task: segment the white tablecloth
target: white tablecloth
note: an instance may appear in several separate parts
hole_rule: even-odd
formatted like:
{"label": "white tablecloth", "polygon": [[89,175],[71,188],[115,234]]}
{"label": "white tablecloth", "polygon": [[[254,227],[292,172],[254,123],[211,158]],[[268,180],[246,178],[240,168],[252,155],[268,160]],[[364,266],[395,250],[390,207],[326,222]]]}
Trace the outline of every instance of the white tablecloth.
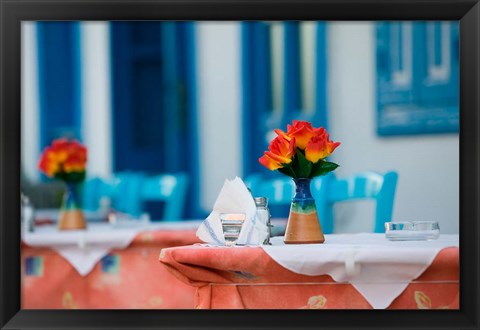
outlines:
{"label": "white tablecloth", "polygon": [[374,308],[381,309],[388,307],[397,296],[408,286],[409,282],[422,274],[433,261],[437,254],[446,247],[459,247],[459,235],[440,235],[439,240],[427,241],[397,241],[393,242],[386,239],[384,234],[360,233],[362,234],[343,234],[325,235],[325,244],[287,245],[283,243],[283,237],[273,237],[271,246],[261,246],[271,258],[284,267],[295,273],[314,276],[328,274],[337,282],[349,282],[357,289]]}
{"label": "white tablecloth", "polygon": [[22,233],[22,239],[24,243],[32,247],[47,247],[53,249],[63,257],[83,276],[87,275],[94,267],[97,262],[114,249],[122,249],[127,247],[139,232],[155,230],[190,229],[196,229],[200,225],[201,221],[182,221],[180,222],[144,223],[133,224],[115,227],[106,223],[94,223],[88,224],[87,230],[79,230],[59,231],[55,225],[45,226],[38,226],[34,232]]}

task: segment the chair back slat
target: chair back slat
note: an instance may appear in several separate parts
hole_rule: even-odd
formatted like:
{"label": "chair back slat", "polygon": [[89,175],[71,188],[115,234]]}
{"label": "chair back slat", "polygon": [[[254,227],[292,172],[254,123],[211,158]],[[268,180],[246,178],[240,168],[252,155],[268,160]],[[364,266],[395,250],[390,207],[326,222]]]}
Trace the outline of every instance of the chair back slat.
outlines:
{"label": "chair back slat", "polygon": [[332,183],[329,196],[328,197],[330,202],[338,202],[347,200],[362,199],[376,199],[381,190],[384,180],[384,176],[373,172],[364,172],[351,177],[343,179],[339,179]]}

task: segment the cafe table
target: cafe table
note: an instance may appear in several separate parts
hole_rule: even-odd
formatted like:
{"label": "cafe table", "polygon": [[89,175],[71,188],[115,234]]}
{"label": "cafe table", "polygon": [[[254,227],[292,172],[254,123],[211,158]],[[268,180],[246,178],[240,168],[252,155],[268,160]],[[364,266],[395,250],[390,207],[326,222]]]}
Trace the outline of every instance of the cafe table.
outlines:
{"label": "cafe table", "polygon": [[283,237],[272,237],[273,246],[220,246],[205,244],[165,248],[160,251],[159,261],[181,282],[196,289],[194,306],[198,309],[423,309],[459,309],[459,252],[458,235],[440,235],[439,240],[411,242],[389,242],[383,234],[366,234],[327,234],[325,244],[283,245]]}
{"label": "cafe table", "polygon": [[[159,223],[153,222],[147,225],[138,227],[132,226],[117,228],[106,223],[89,223],[86,231],[77,231],[59,232],[54,225],[38,226],[33,233],[29,233],[22,238],[21,259],[22,288],[21,295],[21,309],[189,309],[194,307],[195,288],[179,281],[158,263],[158,251],[163,248],[193,244],[199,242],[195,233],[201,221],[179,221],[175,222]],[[100,245],[120,233],[123,238],[122,247],[107,248]],[[93,256],[97,259],[84,261]]]}

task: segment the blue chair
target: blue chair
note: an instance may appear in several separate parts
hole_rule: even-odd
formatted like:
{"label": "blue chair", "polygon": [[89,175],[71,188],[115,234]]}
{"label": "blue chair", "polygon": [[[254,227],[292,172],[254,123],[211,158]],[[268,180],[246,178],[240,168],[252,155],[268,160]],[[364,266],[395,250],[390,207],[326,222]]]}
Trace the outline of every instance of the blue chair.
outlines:
{"label": "blue chair", "polygon": [[280,177],[273,179],[263,179],[262,175],[258,174],[254,174],[247,177],[244,181],[247,187],[249,187],[252,192],[253,196],[263,196],[268,198],[268,206],[275,206],[279,205],[289,206],[293,197],[295,193],[295,185],[292,179],[288,177]]}
{"label": "blue chair", "polygon": [[90,211],[95,211],[99,209],[100,205],[100,200],[105,197],[106,197],[112,200],[115,193],[115,178],[104,179],[99,177],[91,177],[87,178],[83,184],[82,191],[82,209]]}
{"label": "blue chair", "polygon": [[112,207],[117,210],[134,216],[140,216],[143,212],[143,208],[141,196],[144,181],[146,177],[144,173],[138,172],[127,171],[123,172],[115,173],[116,183],[116,192],[113,197],[112,202]]}
{"label": "blue chair", "polygon": [[99,209],[101,199],[105,197],[109,198],[111,202],[111,207],[118,211],[139,217],[144,211],[144,203],[150,201],[159,201],[165,203],[161,220],[176,220],[181,219],[185,204],[188,185],[188,178],[186,174],[181,173],[172,175],[168,174],[148,177],[143,173],[126,171],[116,173],[113,177],[108,179],[96,177],[87,179],[83,188],[83,209],[95,211]]}
{"label": "blue chair", "polygon": [[102,198],[108,198],[110,201],[111,207],[121,212],[122,212],[134,215],[140,215],[141,211],[140,191],[144,176],[143,174],[134,172],[119,172],[109,178],[92,177],[87,179],[83,186],[83,209],[88,210],[95,211],[99,209]]}
{"label": "blue chair", "polygon": [[160,175],[144,178],[140,194],[140,199],[142,203],[148,201],[163,201],[165,204],[163,212],[162,220],[173,221],[181,219],[184,211],[188,185],[188,176],[182,172],[177,174],[168,174]]}
{"label": "blue chair", "polygon": [[346,178],[339,179],[332,173],[323,177],[313,180],[311,188],[316,204],[323,231],[327,234],[334,232],[334,227],[333,206],[335,203],[362,199],[370,199],[376,201],[375,214],[375,224],[373,230],[376,233],[384,233],[384,223],[392,220],[392,218],[396,187],[399,175],[395,172],[389,172],[382,174],[368,171],[356,174]]}
{"label": "blue chair", "polygon": [[[330,173],[325,176],[319,177],[312,180],[311,187],[312,196],[315,198],[317,209],[323,232],[327,234],[334,232],[334,228],[333,205],[338,202],[348,201],[362,199],[372,199],[376,201],[375,221],[374,232],[379,233],[384,232],[384,223],[391,220],[393,209],[395,193],[398,176],[396,172],[389,172],[383,175],[375,172],[362,172],[346,178],[337,179],[334,173]],[[295,192],[295,186],[292,179],[287,177],[282,177],[277,179],[263,180],[261,175],[255,174],[245,179],[246,185],[250,187],[254,196],[264,196],[269,198],[269,205],[290,205]]]}

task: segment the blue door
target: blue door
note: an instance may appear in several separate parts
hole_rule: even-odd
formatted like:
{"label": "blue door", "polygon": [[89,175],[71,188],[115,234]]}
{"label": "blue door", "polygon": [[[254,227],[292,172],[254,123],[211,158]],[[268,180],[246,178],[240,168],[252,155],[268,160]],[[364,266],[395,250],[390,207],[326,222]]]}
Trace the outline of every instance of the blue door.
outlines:
{"label": "blue door", "polygon": [[114,171],[139,171],[150,174],[183,172],[189,174],[190,185],[186,217],[193,217],[199,209],[196,196],[198,189],[198,168],[195,89],[193,23],[185,22],[113,22],[111,26],[112,44],[113,126],[113,140],[114,144],[113,163]]}

